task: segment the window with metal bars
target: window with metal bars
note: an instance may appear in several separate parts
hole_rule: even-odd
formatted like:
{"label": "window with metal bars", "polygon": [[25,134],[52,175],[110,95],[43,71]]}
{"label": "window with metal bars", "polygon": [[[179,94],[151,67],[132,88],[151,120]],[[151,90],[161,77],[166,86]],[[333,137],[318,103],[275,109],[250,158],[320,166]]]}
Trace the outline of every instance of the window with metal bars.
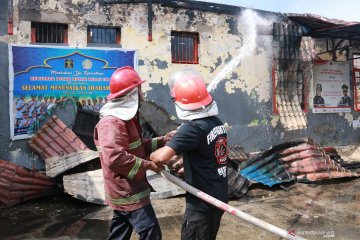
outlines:
{"label": "window with metal bars", "polygon": [[360,111],[360,54],[353,54],[353,77],[354,95],[354,100],[355,98],[354,105],[354,110],[356,111]]}
{"label": "window with metal bars", "polygon": [[31,25],[31,42],[34,43],[68,43],[68,27],[66,24],[52,23],[46,23],[32,22]]}
{"label": "window with metal bars", "polygon": [[172,63],[193,64],[197,64],[199,63],[198,54],[199,34],[197,33],[189,32],[185,32],[171,31],[171,45]]}
{"label": "window with metal bars", "polygon": [[88,28],[87,35],[88,43],[93,44],[120,44],[121,42],[121,33],[120,28],[114,27],[107,27],[89,26]]}

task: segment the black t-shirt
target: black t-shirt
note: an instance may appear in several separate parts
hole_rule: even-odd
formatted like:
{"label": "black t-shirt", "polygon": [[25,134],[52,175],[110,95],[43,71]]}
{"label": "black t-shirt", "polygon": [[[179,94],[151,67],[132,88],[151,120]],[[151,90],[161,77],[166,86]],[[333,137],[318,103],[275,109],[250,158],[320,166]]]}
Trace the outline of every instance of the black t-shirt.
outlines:
{"label": "black t-shirt", "polygon": [[[222,122],[219,118],[213,116],[185,122],[181,125],[172,139],[167,145],[173,149],[177,155],[183,154],[185,178],[186,182],[198,189],[224,202],[228,203],[228,186],[226,165],[227,159],[227,134]],[[200,199],[187,193],[186,198],[187,208],[203,212],[211,211],[214,207]]]}

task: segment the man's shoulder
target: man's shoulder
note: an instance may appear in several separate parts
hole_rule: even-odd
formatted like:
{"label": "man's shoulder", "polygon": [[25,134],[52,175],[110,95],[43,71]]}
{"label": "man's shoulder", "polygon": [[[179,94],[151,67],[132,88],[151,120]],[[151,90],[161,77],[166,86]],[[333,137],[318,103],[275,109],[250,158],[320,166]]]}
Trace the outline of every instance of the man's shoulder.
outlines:
{"label": "man's shoulder", "polygon": [[126,125],[126,122],[125,121],[118,118],[114,116],[109,115],[101,118],[100,119],[98,123],[97,126],[108,124],[125,125]]}
{"label": "man's shoulder", "polygon": [[100,134],[108,134],[111,132],[119,132],[126,131],[127,127],[125,122],[122,120],[112,116],[107,116],[102,118],[101,118],[97,124],[96,125],[94,131],[99,133]]}
{"label": "man's shoulder", "polygon": [[194,131],[198,133],[204,133],[204,134],[211,130],[214,127],[223,125],[223,123],[218,117],[214,116],[209,116],[211,117],[207,117],[193,120],[184,122],[181,127],[182,129],[182,131]]}
{"label": "man's shoulder", "polygon": [[191,121],[194,122],[195,124],[202,125],[223,125],[223,122],[216,116],[211,116],[207,117],[198,119]]}

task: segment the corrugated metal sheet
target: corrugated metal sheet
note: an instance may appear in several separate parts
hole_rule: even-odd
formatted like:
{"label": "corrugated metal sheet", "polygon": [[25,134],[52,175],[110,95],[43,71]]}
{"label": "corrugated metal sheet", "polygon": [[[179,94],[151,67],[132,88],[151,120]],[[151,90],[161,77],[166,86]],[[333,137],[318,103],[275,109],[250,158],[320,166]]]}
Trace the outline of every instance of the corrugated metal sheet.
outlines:
{"label": "corrugated metal sheet", "polygon": [[327,179],[347,177],[360,177],[359,170],[351,171],[345,168],[339,163],[332,159],[329,154],[310,139],[303,139],[279,144],[264,152],[256,155],[240,165],[240,174],[250,180],[262,183],[269,186],[295,180],[301,182],[309,182]]}
{"label": "corrugated metal sheet", "polygon": [[31,139],[29,142],[30,147],[42,157],[45,161],[46,174],[51,177],[54,177],[80,164],[96,158],[98,157],[98,153],[89,149],[75,134],[72,130],[63,123],[57,116],[51,117]]}

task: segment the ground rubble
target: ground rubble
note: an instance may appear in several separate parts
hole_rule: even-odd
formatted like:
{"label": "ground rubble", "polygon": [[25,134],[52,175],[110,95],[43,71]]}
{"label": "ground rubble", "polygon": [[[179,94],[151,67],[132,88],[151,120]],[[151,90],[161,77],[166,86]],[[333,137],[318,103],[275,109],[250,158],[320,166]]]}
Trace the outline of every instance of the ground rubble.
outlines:
{"label": "ground rubble", "polygon": [[[360,179],[345,178],[343,179],[335,179],[313,184],[295,183],[285,184],[284,188],[278,187],[269,188],[262,185],[254,184],[245,196],[237,200],[230,200],[231,205],[247,213],[288,231],[308,239],[322,239],[326,237],[336,239],[358,239],[360,232],[359,226],[360,222]],[[105,239],[111,219],[111,209],[106,206],[101,206],[81,201],[66,195],[49,197],[33,200],[11,208],[0,210],[0,238],[5,240],[28,239]],[[163,239],[180,239],[180,232],[185,203],[184,195],[167,199],[158,199],[152,201],[163,232]],[[280,237],[226,213],[223,217],[217,239],[281,239]],[[134,233],[133,239],[137,239]]]}

